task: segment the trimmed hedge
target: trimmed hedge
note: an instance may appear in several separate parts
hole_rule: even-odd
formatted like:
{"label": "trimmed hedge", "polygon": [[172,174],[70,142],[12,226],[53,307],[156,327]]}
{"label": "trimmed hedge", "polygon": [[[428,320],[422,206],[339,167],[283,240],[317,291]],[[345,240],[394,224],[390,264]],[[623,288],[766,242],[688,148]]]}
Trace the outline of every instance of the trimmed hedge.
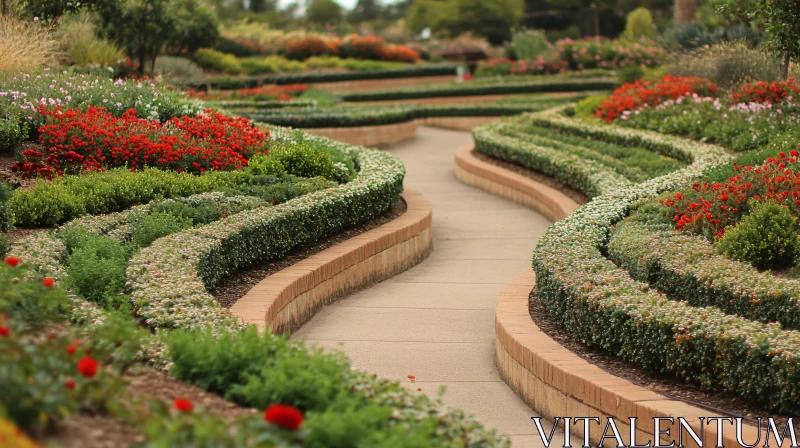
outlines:
{"label": "trimmed hedge", "polygon": [[554,224],[539,241],[533,256],[533,267],[537,276],[536,293],[553,320],[563,326],[576,339],[614,354],[648,370],[670,375],[699,384],[706,389],[727,391],[782,412],[800,411],[800,332],[781,330],[779,324],[766,324],[728,315],[713,307],[694,307],[684,302],[671,301],[644,283],[635,280],[624,270],[613,264],[604,254],[612,226],[624,218],[635,201],[654,197],[661,192],[688,185],[699,177],[705,169],[730,162],[732,157],[720,148],[653,133],[585,123],[560,116],[556,110],[537,114],[537,121],[581,135],[627,145],[647,147],[662,152],[680,154],[693,161],[690,166],[652,180],[598,196],[565,219]]}
{"label": "trimmed hedge", "polygon": [[[360,169],[358,176],[348,184],[303,196],[272,208],[261,208],[236,214],[201,228],[191,229],[159,239],[131,260],[128,270],[128,283],[132,301],[150,326],[158,328],[198,328],[206,326],[239,328],[240,324],[206,291],[227,275],[252,264],[282,257],[296,247],[339,232],[346,228],[367,222],[390,208],[402,192],[405,169],[398,159],[380,151],[331,143],[354,156]],[[274,139],[297,139],[295,131],[275,130]]]}
{"label": "trimmed hedge", "polygon": [[208,88],[226,90],[256,87],[265,84],[275,84],[279,85],[292,84],[302,84],[325,83],[370,80],[395,79],[423,77],[456,75],[457,66],[449,64],[421,65],[404,68],[358,72],[313,72],[290,74],[279,74],[256,77],[238,78],[217,78],[205,82],[188,84],[184,86],[197,89]]}
{"label": "trimmed hedge", "polygon": [[692,306],[713,306],[725,312],[765,323],[778,322],[786,329],[800,329],[800,281],[777,278],[773,274],[760,272],[750,264],[731,260],[721,255],[706,238],[654,225],[647,225],[630,218],[617,225],[611,236],[608,246],[609,258],[625,269],[637,280],[644,281],[666,294],[671,300],[686,300]]}
{"label": "trimmed hedge", "polygon": [[461,84],[408,89],[387,90],[372,92],[352,93],[341,95],[342,101],[356,102],[398,100],[411,99],[493,95],[532,93],[550,93],[601,90],[608,90],[616,88],[618,84],[616,80],[607,78],[585,79],[573,80],[562,78],[539,81],[517,82],[509,82],[490,84],[475,84],[465,83]]}

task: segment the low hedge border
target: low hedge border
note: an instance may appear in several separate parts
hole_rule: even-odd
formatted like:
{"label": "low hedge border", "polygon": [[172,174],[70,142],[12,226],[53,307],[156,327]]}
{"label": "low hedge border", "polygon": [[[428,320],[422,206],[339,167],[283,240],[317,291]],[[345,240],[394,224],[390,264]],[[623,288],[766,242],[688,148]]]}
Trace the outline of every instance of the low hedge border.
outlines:
{"label": "low hedge border", "polygon": [[616,88],[618,84],[617,80],[606,78],[572,80],[566,79],[553,79],[549,80],[480,85],[464,84],[423,88],[388,90],[345,94],[341,96],[343,101],[353,102],[382,101],[427,98],[435,98],[510,94],[533,93],[548,93],[600,90],[610,90]]}
{"label": "low hedge border", "polygon": [[264,84],[275,84],[279,85],[325,83],[353,81],[392,79],[422,77],[456,75],[458,65],[446,64],[412,66],[404,68],[361,72],[315,72],[291,74],[277,74],[264,76],[240,78],[219,78],[197,83],[186,84],[185,87],[198,89],[209,88],[225,90],[257,87]]}
{"label": "low hedge border", "polygon": [[574,338],[617,355],[645,369],[673,375],[699,384],[708,389],[725,390],[779,411],[797,412],[800,391],[800,332],[781,330],[778,324],[764,324],[729,315],[711,307],[693,307],[684,302],[671,301],[644,283],[637,281],[604,256],[611,227],[625,217],[634,201],[655,197],[658,193],[687,185],[698,178],[706,168],[730,162],[732,157],[720,148],[654,133],[590,124],[568,118],[554,111],[537,114],[538,121],[587,136],[602,136],[609,140],[656,149],[692,160],[688,167],[646,182],[598,196],[565,219],[554,224],[540,239],[533,255],[533,267],[537,277],[537,292],[552,319],[566,328]]}
{"label": "low hedge border", "polygon": [[[353,154],[360,169],[358,176],[346,185],[309,194],[270,208],[260,208],[236,214],[206,226],[177,233],[158,240],[131,260],[128,269],[128,284],[132,301],[150,326],[158,328],[196,328],[208,325],[215,327],[240,327],[238,321],[206,291],[226,275],[246,266],[283,256],[293,248],[368,221],[384,212],[397,200],[401,192],[405,169],[400,161],[384,152],[339,144],[342,150]],[[276,130],[274,138],[292,139],[292,132]]]}
{"label": "low hedge border", "polygon": [[473,134],[476,150],[483,154],[541,172],[590,196],[597,196],[631,186],[631,182],[612,169],[574,153],[568,153],[557,149],[533,144],[521,138],[512,137],[504,134],[512,133],[516,122],[512,120],[494,124],[474,130]]}
{"label": "low hedge border", "polygon": [[713,306],[725,312],[765,323],[779,322],[784,329],[800,330],[800,281],[778,278],[768,273],[762,273],[749,264],[731,260],[719,254],[709,241],[702,237],[638,222],[629,218],[616,226],[608,243],[608,254],[610,259],[628,271],[633,278],[648,283],[674,300],[686,300],[691,306]]}
{"label": "low hedge border", "polygon": [[247,101],[243,100],[229,101],[218,101],[208,102],[208,106],[215,109],[217,108],[228,109],[246,108],[258,110],[288,109],[295,108],[311,108],[317,106],[317,101],[313,100],[303,100],[295,99],[288,101],[275,100],[255,101]]}

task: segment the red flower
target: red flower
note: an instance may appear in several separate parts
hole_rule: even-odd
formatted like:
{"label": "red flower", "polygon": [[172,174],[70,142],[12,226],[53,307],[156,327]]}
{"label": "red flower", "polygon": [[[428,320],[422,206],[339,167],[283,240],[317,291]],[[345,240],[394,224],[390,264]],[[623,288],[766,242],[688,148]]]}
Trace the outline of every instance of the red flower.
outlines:
{"label": "red flower", "polygon": [[16,257],[10,256],[5,259],[5,263],[11,267],[15,267],[19,265],[20,261],[20,259]]}
{"label": "red flower", "polygon": [[73,379],[69,379],[65,381],[64,385],[68,388],[72,390],[75,388],[76,384],[74,380]]}
{"label": "red flower", "polygon": [[87,356],[81,359],[78,363],[77,368],[79,373],[83,376],[87,378],[92,378],[96,375],[99,366],[99,362],[93,358]]}
{"label": "red flower", "polygon": [[43,279],[42,283],[44,287],[48,288],[52,288],[55,282],[54,278],[48,277],[44,279]]}
{"label": "red flower", "polygon": [[193,410],[194,406],[192,402],[186,399],[182,398],[175,399],[173,404],[176,410],[180,412],[188,412]]}
{"label": "red flower", "polygon": [[0,325],[0,336],[7,337],[9,336],[11,332],[10,328]]}
{"label": "red flower", "polygon": [[299,429],[304,419],[303,414],[297,409],[291,406],[283,405],[274,405],[266,409],[264,415],[264,420],[275,425],[294,431]]}
{"label": "red flower", "polygon": [[73,355],[77,350],[75,346],[71,345],[68,345],[66,349],[69,355]]}

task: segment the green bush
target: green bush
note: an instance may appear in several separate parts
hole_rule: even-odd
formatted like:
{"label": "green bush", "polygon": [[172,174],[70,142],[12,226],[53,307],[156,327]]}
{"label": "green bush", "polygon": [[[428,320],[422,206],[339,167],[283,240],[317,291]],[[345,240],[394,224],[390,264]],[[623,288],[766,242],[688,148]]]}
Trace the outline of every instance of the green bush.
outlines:
{"label": "green bush", "polygon": [[754,49],[742,42],[720,44],[709,47],[702,47],[687,53],[679,53],[669,65],[667,70],[668,74],[679,76],[692,76],[706,78],[718,84],[720,88],[724,89],[755,81],[773,81],[782,80],[780,60],[771,53],[762,49]]}
{"label": "green bush", "polygon": [[149,210],[150,214],[169,214],[181,220],[185,220],[192,225],[203,225],[218,220],[221,216],[221,211],[216,202],[210,200],[206,200],[196,204],[190,204],[180,201],[163,201],[152,204]]}
{"label": "green bush", "polygon": [[8,251],[10,247],[10,242],[4,233],[0,233],[0,257],[4,257],[5,255]]}
{"label": "green bush", "polygon": [[644,67],[634,64],[630,64],[625,66],[619,70],[617,77],[619,84],[633,83],[643,78],[645,74]]}
{"label": "green bush", "polygon": [[167,55],[158,57],[155,66],[155,71],[162,76],[167,78],[172,82],[199,82],[207,78],[200,67],[190,60],[182,57],[166,56]]}
{"label": "green bush", "polygon": [[797,219],[793,216],[788,208],[771,201],[751,203],[751,212],[732,228],[728,228],[723,236],[717,243],[719,251],[732,259],[750,263],[755,267],[765,269],[786,266],[792,263],[800,253],[800,235],[798,231]]}
{"label": "green bush", "polygon": [[194,61],[203,68],[231,74],[242,74],[243,68],[239,60],[234,56],[229,54],[225,54],[212,49],[205,48],[197,51],[194,56]]}
{"label": "green bush", "polygon": [[653,38],[655,34],[652,15],[648,9],[644,7],[639,7],[629,12],[626,18],[626,25],[624,33],[625,36],[630,39],[637,39],[641,37]]}
{"label": "green bush", "polygon": [[514,52],[518,60],[523,61],[534,61],[545,54],[551,46],[544,32],[540,30],[532,30],[524,29],[514,33],[512,40]]}
{"label": "green bush", "polygon": [[[40,277],[34,277],[29,281],[19,279],[28,279],[30,274],[23,259],[22,264],[15,267],[10,266],[0,260],[0,315],[8,315],[8,322],[0,322],[0,325],[7,326],[18,332],[38,330],[50,323],[63,320],[67,299],[66,294],[58,288],[48,288],[43,285]],[[4,378],[1,373],[0,378]]]}
{"label": "green bush", "polygon": [[135,224],[131,236],[132,243],[141,248],[149,246],[155,240],[162,237],[179,231],[192,226],[191,220],[168,213],[162,212],[152,212]]}
{"label": "green bush", "polygon": [[7,231],[9,229],[11,222],[11,218],[7,204],[9,200],[13,194],[12,190],[6,182],[0,181],[0,233]]}
{"label": "green bush", "polygon": [[577,116],[584,118],[590,118],[594,117],[595,112],[602,102],[609,98],[609,95],[595,95],[586,98],[577,103],[574,110]]}
{"label": "green bush", "polygon": [[23,117],[22,111],[14,108],[8,108],[4,109],[0,109],[0,153],[10,153],[19,145],[28,139],[29,133],[29,127],[22,125]]}
{"label": "green bush", "polygon": [[107,236],[87,232],[80,229],[75,229],[62,232],[58,235],[65,243],[70,254],[66,261],[66,284],[80,296],[88,300],[108,308],[117,307],[116,296],[124,287],[126,278],[125,273],[130,252],[129,248],[125,247],[121,241]]}

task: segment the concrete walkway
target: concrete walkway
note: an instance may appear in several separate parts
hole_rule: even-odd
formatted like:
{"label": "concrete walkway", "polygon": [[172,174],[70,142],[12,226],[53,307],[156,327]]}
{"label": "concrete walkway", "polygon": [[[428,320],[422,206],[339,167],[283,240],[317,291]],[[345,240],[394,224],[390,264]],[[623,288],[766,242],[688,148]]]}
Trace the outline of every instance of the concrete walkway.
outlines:
{"label": "concrete walkway", "polygon": [[[417,139],[393,147],[389,152],[403,160],[408,171],[405,183],[425,195],[433,204],[434,250],[428,259],[406,272],[323,309],[294,335],[324,347],[340,349],[351,358],[355,366],[381,376],[399,380],[435,397],[441,386],[446,386],[445,402],[473,413],[484,423],[511,437],[515,447],[541,447],[541,441],[530,418],[534,413],[501,379],[495,366],[495,302],[500,290],[524,270],[530,268],[532,249],[550,223],[543,216],[460,183],[453,175],[453,154],[459,148],[473,143],[470,133],[419,127]],[[417,381],[411,385],[407,375],[414,375]]]}

